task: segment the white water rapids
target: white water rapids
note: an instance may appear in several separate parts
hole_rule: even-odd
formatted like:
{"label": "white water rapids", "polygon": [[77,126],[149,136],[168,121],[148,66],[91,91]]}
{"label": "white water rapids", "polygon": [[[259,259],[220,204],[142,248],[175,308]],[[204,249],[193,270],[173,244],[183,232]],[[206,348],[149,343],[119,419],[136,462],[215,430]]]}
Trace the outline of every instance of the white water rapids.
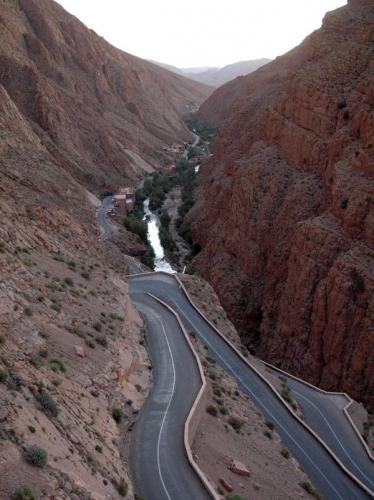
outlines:
{"label": "white water rapids", "polygon": [[149,197],[143,203],[145,217],[144,215],[144,219],[147,223],[147,238],[150,244],[153,249],[155,254],[154,265],[154,271],[162,271],[173,274],[177,272],[170,265],[165,258],[165,254],[160,240],[159,233],[160,222],[159,217],[150,210],[149,205]]}

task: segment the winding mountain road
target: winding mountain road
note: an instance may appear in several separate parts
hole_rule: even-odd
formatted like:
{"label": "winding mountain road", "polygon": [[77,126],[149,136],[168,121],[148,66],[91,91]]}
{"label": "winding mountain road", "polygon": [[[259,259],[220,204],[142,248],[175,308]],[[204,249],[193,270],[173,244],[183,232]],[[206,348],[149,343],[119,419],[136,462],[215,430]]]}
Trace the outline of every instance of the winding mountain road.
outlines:
{"label": "winding mountain road", "polygon": [[[370,497],[360,486],[347,475],[318,441],[302,424],[295,419],[267,385],[235,352],[196,311],[191,305],[173,277],[158,273],[130,277],[130,294],[138,305],[140,295],[150,292],[170,305],[180,317],[186,328],[195,332],[207,346],[209,354],[233,377],[244,392],[248,394],[267,419],[273,422],[282,440],[302,466],[317,489],[326,499],[362,499]],[[359,477],[369,490],[372,477],[371,463],[356,461],[356,454],[351,456],[352,450],[344,444],[345,452],[337,454],[346,467]],[[157,307],[157,315],[173,331],[170,318],[166,308]],[[151,342],[162,343],[162,335],[149,323]],[[138,471],[136,478],[142,482],[153,482],[152,477]],[[185,355],[175,350],[174,359],[178,359],[178,365],[185,365]],[[309,400],[309,395],[303,387],[298,387],[298,391]],[[334,452],[337,451],[336,444],[331,438],[328,442]],[[363,474],[358,476],[357,469],[352,469],[352,459]],[[179,413],[177,425],[181,428],[184,424]],[[174,324],[174,337],[180,337]],[[156,305],[152,302],[146,305],[152,309]],[[180,392],[178,379],[176,392]],[[183,468],[183,474],[187,473],[188,468]],[[170,448],[169,453],[174,454],[174,449]],[[319,426],[317,418],[314,425]],[[173,480],[179,482],[179,476]],[[308,418],[315,420],[311,414]],[[155,359],[155,365],[160,361]]]}
{"label": "winding mountain road", "polygon": [[[305,420],[311,428],[317,432],[335,453],[342,462],[369,488],[374,491],[374,462],[368,455],[362,444],[358,438],[343,411],[349,400],[342,394],[324,393],[282,372],[281,376],[287,380],[287,384],[291,391],[292,397],[298,402],[302,409]],[[273,369],[275,373],[279,370]]]}
{"label": "winding mountain road", "polygon": [[154,385],[144,405],[136,425],[132,442],[132,475],[137,493],[147,500],[205,500],[211,498],[189,463],[184,446],[184,424],[202,383],[196,361],[175,317],[156,301],[145,294],[133,291],[131,295],[134,303],[143,316],[147,326],[147,342],[153,366]]}

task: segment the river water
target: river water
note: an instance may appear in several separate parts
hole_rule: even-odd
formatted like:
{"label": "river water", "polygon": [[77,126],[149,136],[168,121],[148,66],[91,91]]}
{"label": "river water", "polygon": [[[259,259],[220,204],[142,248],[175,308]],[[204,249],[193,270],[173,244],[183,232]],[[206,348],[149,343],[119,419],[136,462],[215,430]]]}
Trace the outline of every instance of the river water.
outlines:
{"label": "river water", "polygon": [[149,198],[144,201],[143,206],[145,215],[143,220],[147,220],[147,238],[154,251],[155,255],[154,264],[154,271],[162,271],[173,274],[177,272],[177,271],[173,269],[169,263],[165,258],[165,254],[160,240],[159,233],[160,222],[159,217],[150,210],[149,205]]}

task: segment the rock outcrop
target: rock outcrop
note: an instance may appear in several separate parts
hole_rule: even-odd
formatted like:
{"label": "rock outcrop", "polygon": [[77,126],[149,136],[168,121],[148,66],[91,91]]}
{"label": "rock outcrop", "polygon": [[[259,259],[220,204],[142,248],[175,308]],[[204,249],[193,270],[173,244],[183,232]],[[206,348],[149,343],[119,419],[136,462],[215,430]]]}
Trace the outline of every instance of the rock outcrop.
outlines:
{"label": "rock outcrop", "polygon": [[322,28],[309,35],[301,45],[253,74],[230,82],[216,91],[199,110],[200,119],[221,129],[211,159],[201,168],[197,202],[189,215],[194,238],[204,249],[193,261],[193,267],[214,286],[229,316],[237,326],[244,342],[261,357],[326,389],[346,391],[373,411],[374,407],[374,179],[374,93],[374,2],[370,0],[350,0],[348,5],[325,15]]}

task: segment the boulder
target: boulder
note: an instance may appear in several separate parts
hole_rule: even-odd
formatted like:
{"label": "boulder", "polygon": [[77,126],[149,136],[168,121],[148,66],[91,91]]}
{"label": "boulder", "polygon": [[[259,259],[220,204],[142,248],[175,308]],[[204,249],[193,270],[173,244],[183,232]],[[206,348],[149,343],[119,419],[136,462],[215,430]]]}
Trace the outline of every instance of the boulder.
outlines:
{"label": "boulder", "polygon": [[79,357],[84,358],[85,356],[85,352],[82,346],[76,345],[74,345],[74,348],[75,352]]}
{"label": "boulder", "polygon": [[232,460],[228,467],[229,470],[234,473],[242,476],[246,476],[249,477],[250,475],[250,471],[240,462],[236,460]]}
{"label": "boulder", "polygon": [[223,488],[228,492],[232,492],[233,490],[233,486],[229,483],[223,478],[220,478],[219,481]]}

